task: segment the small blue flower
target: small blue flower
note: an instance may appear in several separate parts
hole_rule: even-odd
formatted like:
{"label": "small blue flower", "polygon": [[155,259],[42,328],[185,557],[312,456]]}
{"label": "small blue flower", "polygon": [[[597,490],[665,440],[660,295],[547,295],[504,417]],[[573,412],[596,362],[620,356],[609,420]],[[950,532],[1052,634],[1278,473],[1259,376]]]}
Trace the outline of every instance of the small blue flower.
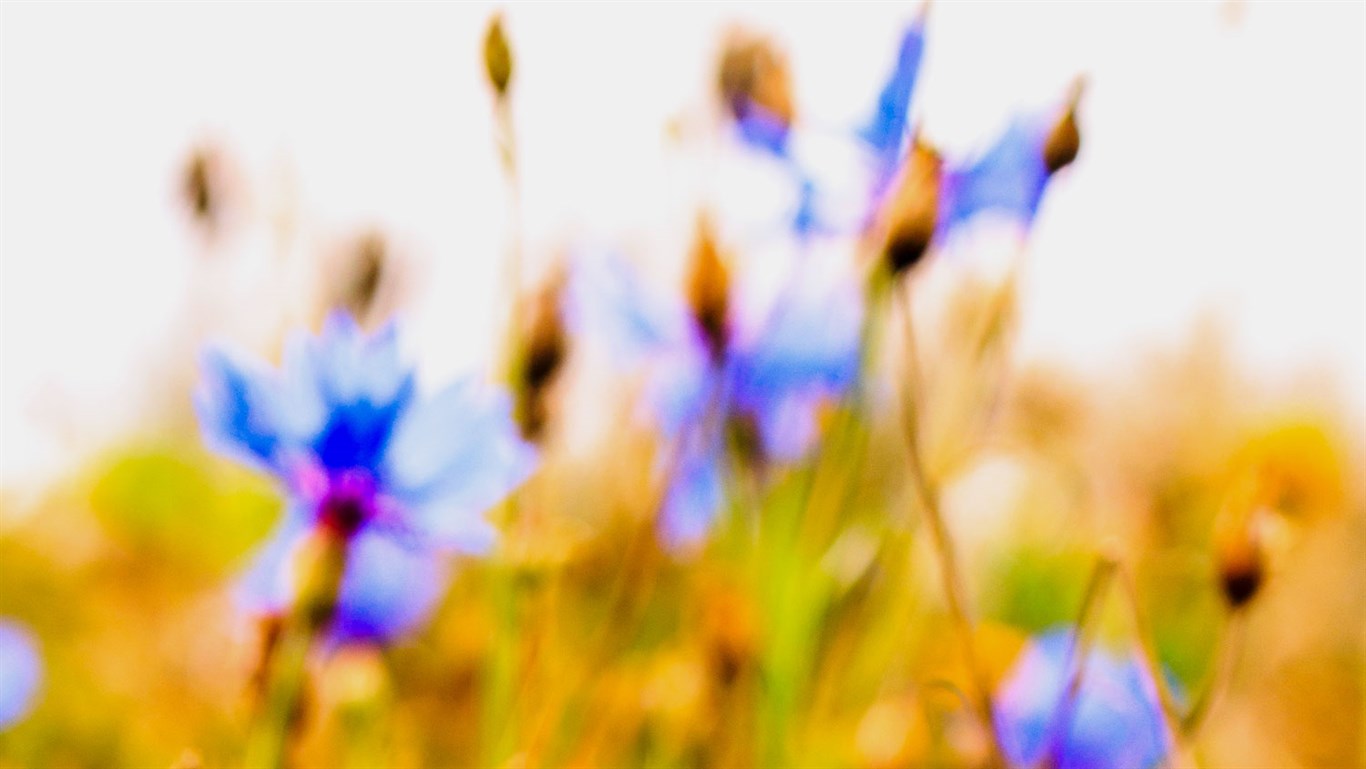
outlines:
{"label": "small blue flower", "polygon": [[727,428],[738,422],[753,426],[763,458],[774,461],[793,461],[809,451],[817,434],[816,415],[821,404],[845,393],[857,378],[862,307],[854,283],[817,279],[798,270],[768,311],[748,315],[735,306],[746,298],[731,286],[723,340],[703,325],[683,301],[648,291],[634,270],[616,256],[579,260],[571,290],[571,324],[582,332],[602,335],[622,363],[645,363],[647,373],[643,402],[666,443],[662,463],[669,478],[660,518],[660,537],[672,547],[695,543],[706,535],[725,496]]}
{"label": "small blue flower", "polygon": [[367,337],[347,315],[334,314],[316,339],[298,335],[289,341],[280,373],[210,350],[203,360],[204,379],[195,399],[203,431],[211,446],[275,475],[289,497],[284,519],[246,574],[241,596],[251,610],[281,612],[293,599],[294,581],[290,570],[296,552],[313,530],[325,529],[346,539],[348,555],[331,632],[336,640],[363,639],[382,641],[416,626],[434,606],[446,581],[443,555],[450,550],[481,552],[492,546],[497,533],[481,515],[523,481],[536,465],[536,452],[519,438],[508,395],[469,378],[424,400],[418,398],[413,372],[400,363],[394,326]]}
{"label": "small blue flower", "polygon": [[894,173],[902,157],[908,123],[910,103],[914,92],[924,47],[924,18],[917,18],[903,33],[894,67],[879,94],[876,111],[866,126],[860,130],[859,135],[877,155],[877,190],[883,189]]}
{"label": "small blue flower", "polygon": [[0,730],[6,729],[21,719],[29,712],[42,679],[42,664],[35,639],[29,631],[19,624],[0,618]]}
{"label": "small blue flower", "polygon": [[846,192],[829,183],[828,174],[821,170],[822,148],[832,137],[822,137],[825,141],[807,141],[809,134],[822,132],[799,125],[792,125],[757,104],[749,103],[736,119],[737,136],[745,144],[775,157],[786,167],[798,192],[798,199],[790,223],[793,232],[803,236],[826,232],[839,232],[865,227],[878,201],[894,177],[904,155],[910,107],[924,47],[924,20],[919,17],[903,31],[892,68],[878,95],[877,103],[866,121],[841,142],[847,152],[840,153],[856,159],[863,188],[856,193],[863,197],[854,207],[862,212],[855,222],[848,222],[846,201],[836,199]]}
{"label": "small blue flower", "polygon": [[992,213],[1009,218],[1026,227],[1032,224],[1053,171],[1046,161],[1046,145],[1059,123],[1056,119],[1035,116],[1015,119],[988,149],[977,159],[949,164],[944,171],[940,190],[938,230],[941,234],[961,225],[980,214]]}
{"label": "small blue flower", "polygon": [[1052,765],[1062,769],[1148,769],[1159,764],[1169,750],[1170,740],[1162,716],[1156,686],[1136,659],[1120,659],[1094,649],[1085,663],[1081,688],[1067,714],[1056,713],[1062,699],[1068,654],[1074,636],[1070,628],[1061,628],[1035,638],[1024,648],[998,693],[997,706],[998,730],[1006,756],[1015,766],[1033,765],[1053,743],[1057,747]]}
{"label": "small blue flower", "polygon": [[[918,18],[904,31],[894,65],[881,90],[872,117],[854,133],[853,153],[842,153],[836,165],[848,166],[850,156],[859,167],[832,174],[819,147],[828,144],[809,140],[812,131],[800,125],[791,125],[754,104],[737,117],[737,133],[742,142],[780,160],[791,178],[796,201],[788,226],[797,236],[865,231],[884,204],[906,161],[909,111],[925,43],[923,18]],[[941,240],[952,230],[985,212],[1005,217],[1027,228],[1034,220],[1048,182],[1054,172],[1071,161],[1079,141],[1073,117],[1078,90],[1064,115],[1017,117],[981,156],[952,159],[945,165],[938,187],[938,211],[934,237]],[[851,170],[862,181],[852,187],[835,181]]]}

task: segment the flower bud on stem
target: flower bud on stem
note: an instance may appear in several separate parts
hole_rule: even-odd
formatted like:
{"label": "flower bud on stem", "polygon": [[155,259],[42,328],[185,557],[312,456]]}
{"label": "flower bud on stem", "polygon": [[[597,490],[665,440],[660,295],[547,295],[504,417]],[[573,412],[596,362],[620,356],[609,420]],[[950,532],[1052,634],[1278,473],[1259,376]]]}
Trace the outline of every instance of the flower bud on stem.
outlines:
{"label": "flower bud on stem", "polygon": [[943,159],[933,147],[916,137],[909,153],[898,185],[885,212],[887,232],[882,255],[894,275],[900,275],[919,263],[931,245],[938,225],[938,214],[943,172]]}

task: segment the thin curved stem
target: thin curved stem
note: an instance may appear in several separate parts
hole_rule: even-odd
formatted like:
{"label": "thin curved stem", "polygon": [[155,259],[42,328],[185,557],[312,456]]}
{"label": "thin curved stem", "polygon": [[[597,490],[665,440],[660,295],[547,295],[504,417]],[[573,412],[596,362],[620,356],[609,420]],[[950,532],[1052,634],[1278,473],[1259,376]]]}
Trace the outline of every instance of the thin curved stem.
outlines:
{"label": "thin curved stem", "polygon": [[1061,753],[1081,689],[1086,666],[1094,639],[1093,625],[1106,596],[1109,585],[1115,574],[1118,564],[1113,558],[1101,556],[1094,567],[1079,610],[1063,666],[1065,684],[1052,711],[1052,719],[1047,737],[1046,748],[1034,766],[1041,767],[1054,764]]}
{"label": "thin curved stem", "polygon": [[921,452],[918,395],[922,388],[923,382],[916,352],[914,328],[908,299],[903,286],[897,286],[896,308],[902,319],[907,357],[907,376],[903,380],[901,411],[912,484],[927,521],[938,560],[947,606],[958,635],[968,668],[978,695],[974,703],[989,738],[992,765],[1006,766],[996,727],[995,709],[990,681],[982,665],[976,645],[974,624],[969,614],[967,595],[956,553],[940,506],[938,485],[928,476]]}
{"label": "thin curved stem", "polygon": [[1244,613],[1236,610],[1231,616],[1219,645],[1214,670],[1198,697],[1181,722],[1181,732],[1185,739],[1193,741],[1207,720],[1210,713],[1227,686],[1232,674],[1241,647],[1245,621]]}
{"label": "thin curved stem", "polygon": [[518,361],[521,356],[521,329],[522,319],[519,310],[521,303],[522,259],[523,246],[521,189],[515,128],[509,99],[504,94],[495,101],[498,149],[509,187],[510,240],[505,279],[507,316],[496,320],[505,322],[506,336],[501,372],[508,377],[508,381],[515,384]]}

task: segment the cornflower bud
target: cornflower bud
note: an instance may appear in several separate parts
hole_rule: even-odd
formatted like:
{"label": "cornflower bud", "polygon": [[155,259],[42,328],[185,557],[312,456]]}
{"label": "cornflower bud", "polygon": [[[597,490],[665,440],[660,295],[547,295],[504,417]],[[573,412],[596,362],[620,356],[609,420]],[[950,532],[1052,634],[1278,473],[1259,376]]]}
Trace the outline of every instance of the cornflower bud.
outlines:
{"label": "cornflower bud", "polygon": [[917,264],[923,257],[934,237],[938,223],[939,201],[943,170],[943,158],[933,147],[916,137],[906,160],[901,179],[887,209],[888,231],[883,253],[894,275],[898,275]]}
{"label": "cornflower bud", "polygon": [[380,288],[386,276],[389,259],[387,243],[381,234],[372,232],[363,235],[355,245],[353,261],[346,284],[341,291],[340,304],[349,310],[356,318],[366,318],[374,303]]}
{"label": "cornflower bud", "polygon": [[716,683],[723,688],[731,686],[744,674],[751,669],[758,656],[758,635],[752,608],[739,593],[720,588],[709,593],[703,609],[702,632],[707,651],[710,670]]}
{"label": "cornflower bud", "polygon": [[567,337],[562,318],[561,303],[564,284],[563,276],[557,275],[543,287],[533,301],[533,316],[526,337],[518,384],[518,419],[524,438],[531,439],[541,435],[548,417],[548,402],[549,390],[562,367],[567,353]]}
{"label": "cornflower bud", "polygon": [[483,50],[484,62],[487,76],[499,99],[505,97],[510,85],[513,73],[513,56],[503,28],[503,20],[501,14],[492,17],[484,39]]}
{"label": "cornflower bud", "polygon": [[730,275],[728,269],[722,258],[710,223],[704,218],[699,220],[696,237],[692,251],[686,289],[690,307],[714,360],[719,360],[725,355],[730,335],[729,304]]}
{"label": "cornflower bud", "polygon": [[788,66],[782,55],[767,40],[743,30],[731,30],[725,41],[717,74],[717,86],[724,103],[735,119],[745,119],[752,106],[758,106],[785,125],[790,125],[794,116],[793,101]]}
{"label": "cornflower bud", "polygon": [[229,196],[229,181],[224,161],[219,152],[213,146],[202,146],[195,149],[186,160],[180,174],[180,193],[181,199],[195,224],[212,233],[224,219]]}
{"label": "cornflower bud", "polygon": [[1081,138],[1076,119],[1076,112],[1084,87],[1084,82],[1079,80],[1074,83],[1067,108],[1051,129],[1045,140],[1043,151],[1045,167],[1050,175],[1072,163],[1079,152]]}
{"label": "cornflower bud", "polygon": [[1217,547],[1220,584],[1225,597],[1231,607],[1236,610],[1246,605],[1256,596],[1265,580],[1265,553],[1257,525],[1257,517],[1263,513],[1259,510],[1237,525],[1230,527],[1223,535]]}

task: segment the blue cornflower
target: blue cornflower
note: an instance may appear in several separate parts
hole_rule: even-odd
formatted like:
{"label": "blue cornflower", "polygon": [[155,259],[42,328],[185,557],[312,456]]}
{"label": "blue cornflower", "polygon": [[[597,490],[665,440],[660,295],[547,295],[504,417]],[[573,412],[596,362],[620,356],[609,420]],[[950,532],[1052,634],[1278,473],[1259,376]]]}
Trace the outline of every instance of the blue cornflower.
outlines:
{"label": "blue cornflower", "polygon": [[[842,152],[834,164],[839,172],[835,173],[806,131],[760,101],[744,102],[742,109],[733,109],[741,143],[780,160],[790,175],[797,200],[788,227],[797,234],[864,232],[880,214],[885,219],[893,261],[899,270],[917,260],[934,239],[940,239],[980,214],[995,213],[1027,228],[1033,222],[1050,177],[1073,160],[1081,142],[1074,116],[1081,88],[1077,87],[1063,113],[1015,118],[986,151],[974,157],[943,159],[923,142],[907,142],[909,112],[924,47],[924,20],[921,16],[904,30],[893,66],[880,91],[872,117],[853,133],[852,152]],[[851,176],[862,181],[851,186],[836,179]],[[851,157],[857,168],[846,168]]]}
{"label": "blue cornflower", "polygon": [[1015,766],[1033,765],[1053,746],[1052,766],[1062,769],[1147,769],[1161,763],[1170,745],[1156,685],[1136,659],[1120,659],[1100,650],[1093,650],[1086,661],[1080,690],[1065,713],[1058,712],[1067,673],[1065,666],[1074,635],[1070,628],[1058,628],[1032,640],[1021,653],[999,691],[997,701],[998,730],[1006,756]]}
{"label": "blue cornflower", "polygon": [[[798,195],[789,225],[798,236],[863,229],[869,222],[876,206],[895,176],[904,155],[910,106],[924,48],[924,16],[916,18],[903,32],[891,70],[879,92],[872,114],[848,136],[833,136],[792,123],[789,110],[767,103],[774,88],[751,87],[759,94],[741,92],[727,94],[735,120],[736,134],[742,143],[779,160],[790,175]],[[848,185],[833,183],[827,167],[831,139],[839,149],[836,166],[851,158],[857,168],[840,170],[839,177],[851,173],[859,180],[852,195],[863,199],[850,202]],[[778,99],[778,105],[785,105],[789,99]]]}
{"label": "blue cornflower", "polygon": [[977,215],[990,212],[1005,216],[1026,227],[1033,223],[1048,182],[1054,173],[1074,161],[1081,142],[1074,115],[1081,92],[1079,83],[1061,114],[1039,115],[1016,118],[986,151],[976,159],[950,164],[944,169],[939,195],[939,213],[938,228],[941,233],[960,225]]}
{"label": "blue cornflower", "polygon": [[42,664],[35,639],[29,631],[20,625],[11,621],[0,619],[0,731],[15,723],[27,714],[32,705],[42,678]]}
{"label": "blue cornflower", "polygon": [[937,150],[916,137],[890,194],[882,205],[883,253],[894,274],[914,265],[936,241],[943,241],[953,231],[981,215],[994,215],[1027,230],[1032,224],[1047,185],[1054,173],[1074,161],[1081,142],[1074,114],[1080,94],[1079,86],[1059,117],[1038,116],[1016,119],[1000,137],[979,157],[946,162]]}
{"label": "blue cornflower", "polygon": [[444,586],[444,554],[452,549],[475,553],[491,547],[497,533],[481,515],[523,481],[535,467],[536,453],[518,436],[508,396],[469,377],[426,399],[419,399],[413,371],[400,363],[395,328],[391,325],[371,337],[364,334],[348,315],[332,314],[317,339],[298,334],[288,343],[280,373],[210,350],[203,360],[204,379],[195,401],[206,440],[216,448],[273,474],[289,497],[284,519],[246,574],[241,595],[250,610],[282,612],[295,598],[294,556],[311,534],[322,533],[345,541],[347,556],[330,630],[334,640],[385,640],[416,625],[431,611]]}
{"label": "blue cornflower", "polygon": [[582,331],[603,334],[621,359],[646,363],[647,373],[644,404],[667,444],[663,467],[669,478],[660,514],[660,537],[672,547],[695,543],[706,534],[724,498],[728,430],[737,426],[752,429],[758,451],[765,460],[788,461],[802,457],[815,442],[819,406],[845,393],[857,377],[862,307],[853,281],[827,280],[798,269],[767,311],[756,311],[730,279],[728,270],[705,231],[694,255],[686,302],[647,291],[636,273],[616,257],[579,261],[571,291],[571,322]]}

